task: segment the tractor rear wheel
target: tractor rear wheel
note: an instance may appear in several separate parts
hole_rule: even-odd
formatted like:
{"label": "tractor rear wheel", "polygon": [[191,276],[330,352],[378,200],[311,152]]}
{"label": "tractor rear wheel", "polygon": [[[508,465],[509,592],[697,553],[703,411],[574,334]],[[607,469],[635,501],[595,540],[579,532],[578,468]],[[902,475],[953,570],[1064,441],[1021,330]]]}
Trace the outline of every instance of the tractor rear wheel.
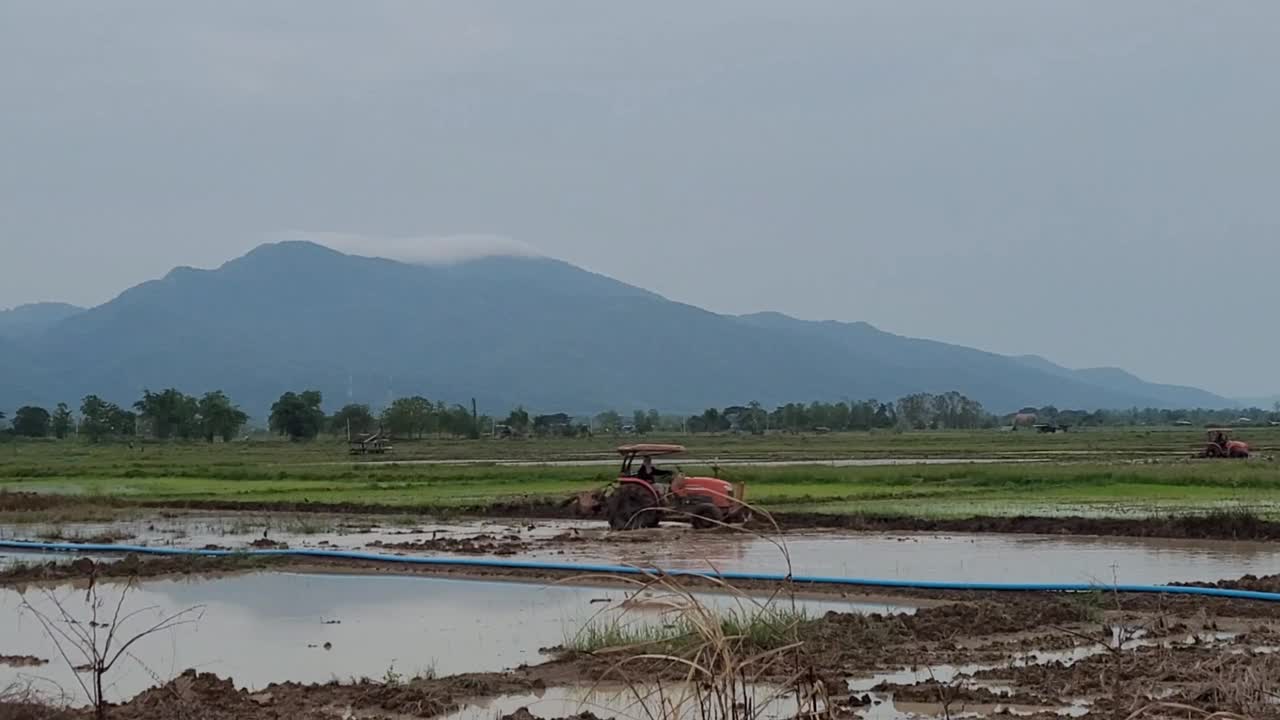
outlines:
{"label": "tractor rear wheel", "polygon": [[691,524],[696,529],[710,529],[720,526],[723,522],[723,514],[720,508],[713,504],[709,503],[705,503],[696,506],[691,509]]}
{"label": "tractor rear wheel", "polygon": [[625,484],[609,496],[607,508],[610,528],[614,530],[628,530],[649,527],[655,527],[658,523],[657,501],[648,490],[633,484]]}

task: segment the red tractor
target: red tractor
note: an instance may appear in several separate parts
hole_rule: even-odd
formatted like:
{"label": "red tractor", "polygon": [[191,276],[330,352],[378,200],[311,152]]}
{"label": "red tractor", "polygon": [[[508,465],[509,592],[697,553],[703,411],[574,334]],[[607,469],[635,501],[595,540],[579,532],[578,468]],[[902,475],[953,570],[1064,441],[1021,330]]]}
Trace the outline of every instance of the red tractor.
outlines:
{"label": "red tractor", "polygon": [[637,457],[649,458],[683,453],[685,448],[678,445],[637,444],[619,447],[617,451],[622,457],[622,464],[617,483],[602,499],[611,529],[626,530],[657,526],[661,519],[689,521],[695,528],[710,528],[726,523],[736,524],[748,522],[752,514],[744,502],[745,486],[713,477],[687,477],[677,468],[673,473],[634,463]]}
{"label": "red tractor", "polygon": [[1244,442],[1231,439],[1231,431],[1227,429],[1211,429],[1207,431],[1208,441],[1206,445],[1200,453],[1200,457],[1207,458],[1248,458],[1250,454],[1249,446]]}

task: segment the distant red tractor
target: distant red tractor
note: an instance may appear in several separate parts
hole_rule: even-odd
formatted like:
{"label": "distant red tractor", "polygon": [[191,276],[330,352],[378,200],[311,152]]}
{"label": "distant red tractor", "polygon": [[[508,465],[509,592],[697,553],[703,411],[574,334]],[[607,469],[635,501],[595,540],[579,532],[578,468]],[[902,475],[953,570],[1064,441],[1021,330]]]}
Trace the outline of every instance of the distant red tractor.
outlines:
{"label": "distant red tractor", "polygon": [[1231,439],[1231,431],[1227,429],[1211,429],[1207,431],[1208,441],[1199,456],[1205,458],[1247,458],[1251,455],[1249,445],[1241,441]]}
{"label": "distant red tractor", "polygon": [[617,451],[622,457],[622,464],[616,485],[604,492],[602,504],[611,528],[615,530],[626,530],[657,526],[662,519],[687,521],[698,529],[715,527],[725,523],[738,524],[748,522],[752,513],[745,503],[745,486],[741,483],[732,483],[715,477],[699,476],[687,477],[678,469],[673,472],[658,471],[670,478],[670,482],[661,482],[658,477],[647,478],[639,477],[642,468],[635,463],[636,457],[651,457],[668,456],[684,452],[685,448],[679,445],[638,444],[619,447]]}

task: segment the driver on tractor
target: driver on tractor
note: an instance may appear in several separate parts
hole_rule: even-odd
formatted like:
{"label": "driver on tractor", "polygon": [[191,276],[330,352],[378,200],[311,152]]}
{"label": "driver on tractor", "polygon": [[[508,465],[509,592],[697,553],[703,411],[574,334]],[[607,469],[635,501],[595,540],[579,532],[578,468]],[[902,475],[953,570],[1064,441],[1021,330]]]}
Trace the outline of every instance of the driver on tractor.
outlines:
{"label": "driver on tractor", "polygon": [[660,469],[654,466],[651,456],[645,455],[640,466],[635,473],[635,477],[653,483],[660,477],[670,477],[673,472]]}

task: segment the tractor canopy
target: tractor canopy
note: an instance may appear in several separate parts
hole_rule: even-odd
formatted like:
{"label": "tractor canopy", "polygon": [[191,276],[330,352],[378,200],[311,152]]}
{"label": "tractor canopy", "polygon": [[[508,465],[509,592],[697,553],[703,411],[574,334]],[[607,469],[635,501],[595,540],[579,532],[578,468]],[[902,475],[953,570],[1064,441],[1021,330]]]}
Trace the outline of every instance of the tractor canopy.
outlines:
{"label": "tractor canopy", "polygon": [[633,444],[631,445],[624,445],[617,448],[617,452],[621,455],[625,456],[629,455],[633,456],[637,455],[660,456],[679,454],[686,451],[682,445],[666,444]]}
{"label": "tractor canopy", "polygon": [[622,456],[622,463],[620,474],[624,476],[630,475],[633,461],[639,456],[668,456],[684,452],[685,448],[681,445],[667,444],[642,444],[623,445],[617,448],[617,452]]}

